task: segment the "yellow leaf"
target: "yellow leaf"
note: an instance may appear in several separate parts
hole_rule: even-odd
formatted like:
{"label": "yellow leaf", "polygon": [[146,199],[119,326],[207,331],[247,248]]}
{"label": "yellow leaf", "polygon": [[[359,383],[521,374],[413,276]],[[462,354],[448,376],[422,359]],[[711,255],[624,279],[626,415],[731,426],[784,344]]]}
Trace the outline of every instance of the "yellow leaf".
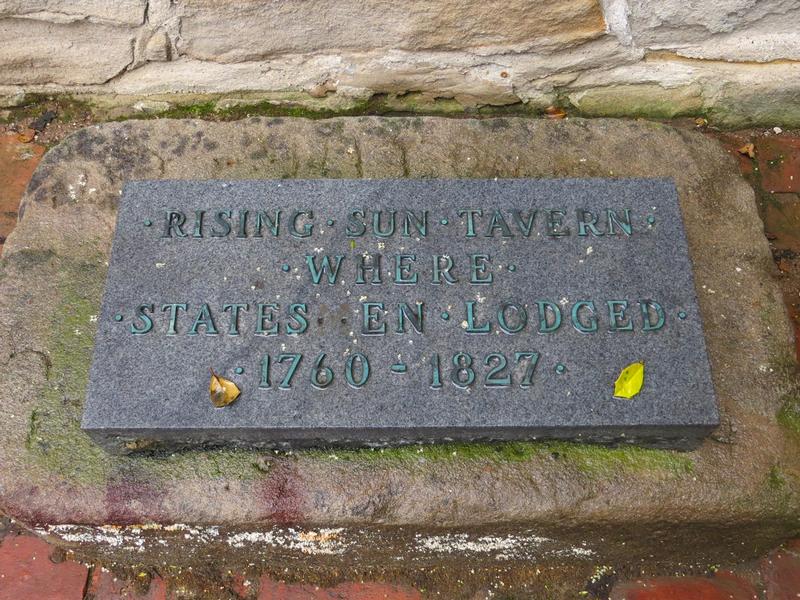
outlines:
{"label": "yellow leaf", "polygon": [[748,143],[737,149],[737,152],[743,155],[745,155],[754,160],[755,156],[755,148],[753,143]]}
{"label": "yellow leaf", "polygon": [[613,397],[623,399],[631,399],[640,392],[643,385],[644,377],[644,363],[640,361],[632,363],[623,369],[620,374],[615,383],[614,392]]}
{"label": "yellow leaf", "polygon": [[217,375],[211,369],[210,394],[210,400],[215,407],[223,407],[228,405],[235,401],[241,393],[239,388],[234,382]]}

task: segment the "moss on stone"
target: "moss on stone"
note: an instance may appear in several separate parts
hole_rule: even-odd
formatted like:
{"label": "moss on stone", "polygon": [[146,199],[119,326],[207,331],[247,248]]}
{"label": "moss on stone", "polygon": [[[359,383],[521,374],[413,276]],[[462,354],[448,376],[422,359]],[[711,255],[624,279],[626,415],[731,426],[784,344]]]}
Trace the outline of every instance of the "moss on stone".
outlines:
{"label": "moss on stone", "polygon": [[226,477],[248,479],[263,475],[254,466],[256,452],[241,450],[192,451],[155,456],[110,456],[92,441],[80,428],[83,402],[85,397],[96,329],[93,317],[98,315],[105,268],[99,260],[77,263],[59,260],[55,269],[60,299],[51,319],[50,362],[49,377],[41,394],[39,405],[32,411],[27,446],[33,460],[48,470],[76,483],[89,484],[103,484],[115,470],[141,474],[149,480]]}
{"label": "moss on stone", "polygon": [[700,88],[692,85],[669,89],[656,84],[638,84],[634,85],[617,85],[597,88],[585,91],[569,94],[569,101],[582,116],[595,117],[631,117],[672,118],[685,115],[700,116],[705,113],[703,100]]}
{"label": "moss on stone", "polygon": [[777,415],[778,423],[787,429],[800,441],[800,397],[797,393],[785,395],[783,404]]}
{"label": "moss on stone", "polygon": [[164,118],[180,119],[185,118],[194,118],[225,121],[239,120],[244,118],[257,116],[270,117],[288,117],[318,119],[322,119],[340,116],[356,116],[368,114],[384,114],[388,110],[381,110],[382,104],[378,99],[365,101],[359,101],[346,108],[330,108],[294,102],[277,102],[273,100],[231,105],[226,107],[217,102],[211,100],[191,104],[179,105],[160,112],[144,113],[138,113],[121,116],[118,120]]}
{"label": "moss on stone", "polygon": [[593,477],[609,477],[625,472],[659,472],[677,476],[691,474],[695,468],[691,456],[677,452],[629,446],[613,447],[567,442],[506,442],[502,443],[459,443],[428,445],[414,445],[390,448],[352,449],[343,450],[335,449],[310,450],[298,453],[302,456],[319,460],[340,460],[373,463],[377,462],[394,463],[417,463],[421,461],[454,461],[458,460],[502,462],[514,462],[540,460],[557,460],[565,462],[580,472]]}
{"label": "moss on stone", "polygon": [[[800,444],[800,381],[798,381],[798,365],[794,353],[777,336],[771,340],[769,368],[777,379],[779,389],[788,390],[781,398],[781,404],[776,416],[777,423],[788,430],[795,440]],[[781,331],[785,329],[786,314],[784,307],[776,302],[774,305],[763,307],[761,312],[763,325],[766,331]]]}
{"label": "moss on stone", "polygon": [[551,454],[572,463],[579,471],[588,475],[602,477],[610,477],[622,472],[659,472],[677,476],[691,475],[694,471],[694,463],[691,456],[680,452],[631,446],[606,447],[594,445],[563,442],[545,444]]}
{"label": "moss on stone", "polygon": [[779,465],[773,465],[770,469],[767,476],[767,486],[776,491],[783,491],[787,484],[786,477]]}
{"label": "moss on stone", "polygon": [[53,95],[30,93],[25,95],[25,101],[21,105],[13,107],[8,110],[8,117],[0,118],[0,122],[9,123],[28,123],[39,117],[48,110],[55,112],[54,122],[69,124],[81,121],[87,116],[98,115],[98,107],[86,97],[65,94]]}
{"label": "moss on stone", "polygon": [[149,477],[162,480],[195,478],[200,479],[212,479],[219,478],[243,480],[252,480],[266,475],[255,466],[259,454],[253,451],[241,449],[216,449],[214,450],[200,450],[169,454],[161,456],[127,457],[120,459],[120,461],[139,468]]}
{"label": "moss on stone", "polygon": [[106,478],[110,467],[109,457],[79,429],[82,406],[86,388],[96,326],[91,317],[98,312],[100,289],[104,278],[97,263],[67,263],[59,260],[57,272],[59,273],[58,287],[61,300],[51,318],[52,339],[49,345],[51,366],[48,379],[42,392],[39,406],[32,412],[30,432],[28,438],[28,448],[35,460],[48,469],[72,481],[83,483],[101,482]]}
{"label": "moss on stone", "polygon": [[46,250],[23,248],[13,254],[13,259],[16,266],[19,270],[23,272],[28,269],[36,268],[54,259],[57,256],[53,250]]}
{"label": "moss on stone", "polygon": [[[267,92],[195,93],[167,93],[148,95],[87,94],[27,95],[23,106],[10,108],[7,121],[25,122],[39,115],[45,105],[56,107],[57,120],[65,122],[77,120],[88,114],[99,121],[129,119],[172,118],[198,118],[212,120],[232,120],[255,116],[290,116],[316,119],[341,116],[384,115],[433,115],[458,117],[539,116],[548,103],[565,108],[570,116],[666,119],[685,115],[706,117],[714,126],[730,129],[758,125],[791,127],[800,125],[800,106],[796,101],[796,90],[789,89],[783,93],[752,93],[743,98],[735,86],[721,90],[723,94],[712,101],[703,97],[703,91],[697,83],[667,88],[655,83],[638,83],[603,86],[579,91],[562,91],[524,102],[522,100],[503,105],[473,104],[428,93],[412,92],[397,94],[376,93],[369,97],[355,98],[332,93],[317,98],[304,91],[290,90]],[[138,101],[169,103],[172,107],[160,112],[134,109]]]}
{"label": "moss on stone", "polygon": [[800,522],[800,514],[798,510],[800,499],[800,482],[797,471],[790,465],[783,463],[778,463],[771,466],[765,474],[759,496],[749,498],[745,506],[760,505],[768,505],[774,507],[776,513],[784,514],[788,527],[792,526],[797,527]]}

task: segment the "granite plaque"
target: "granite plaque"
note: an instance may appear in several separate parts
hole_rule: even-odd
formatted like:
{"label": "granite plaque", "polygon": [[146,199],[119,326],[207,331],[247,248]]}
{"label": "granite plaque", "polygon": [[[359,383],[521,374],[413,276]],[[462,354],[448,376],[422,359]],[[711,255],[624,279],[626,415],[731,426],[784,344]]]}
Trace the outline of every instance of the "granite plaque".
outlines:
{"label": "granite plaque", "polygon": [[[426,441],[567,438],[604,442],[626,441],[671,447],[692,447],[719,422],[682,219],[674,183],[666,179],[353,180],[147,181],[129,183],[122,193],[82,425],[96,440],[111,448],[162,442],[181,445],[245,444],[266,446],[361,445]],[[228,381],[231,404],[217,408],[210,398],[212,372],[218,384]]]}

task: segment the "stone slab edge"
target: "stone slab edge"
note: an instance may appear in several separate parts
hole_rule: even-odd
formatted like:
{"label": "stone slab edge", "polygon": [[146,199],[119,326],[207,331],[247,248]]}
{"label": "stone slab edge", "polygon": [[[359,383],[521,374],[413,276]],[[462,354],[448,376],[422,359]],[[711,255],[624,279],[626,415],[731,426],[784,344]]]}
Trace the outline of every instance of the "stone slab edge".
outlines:
{"label": "stone slab edge", "polygon": [[[0,509],[31,525],[181,523],[258,527],[290,523],[330,526],[396,525],[470,528],[509,523],[564,525],[620,522],[634,524],[707,522],[735,528],[741,522],[763,521],[776,538],[799,525],[797,438],[778,424],[775,416],[785,396],[796,389],[788,323],[751,189],[739,176],[733,162],[716,143],[700,135],[653,123],[609,120],[551,122],[521,119],[363,118],[320,120],[255,118],[231,123],[169,120],[104,124],[79,131],[47,154],[33,178],[22,204],[20,223],[6,244],[0,274],[0,372],[7,398],[0,426]],[[521,444],[501,447],[465,446],[378,452],[317,452],[280,455],[251,451],[186,452],[167,455],[109,456],[78,430],[118,197],[124,182],[132,179],[322,177],[673,177],[683,210],[713,376],[724,424],[697,451],[685,453],[630,448],[610,449],[568,444]]]}

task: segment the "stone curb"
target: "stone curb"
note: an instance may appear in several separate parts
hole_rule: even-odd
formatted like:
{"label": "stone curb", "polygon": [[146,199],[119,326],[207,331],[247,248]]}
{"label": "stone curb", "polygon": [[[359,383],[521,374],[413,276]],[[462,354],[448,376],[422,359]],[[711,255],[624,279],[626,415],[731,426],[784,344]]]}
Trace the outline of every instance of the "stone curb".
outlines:
{"label": "stone curb", "polygon": [[[0,508],[57,536],[59,526],[185,523],[227,527],[235,532],[264,531],[277,524],[333,527],[444,526],[460,532],[524,523],[533,536],[557,540],[555,548],[575,548],[586,528],[616,522],[623,540],[656,523],[677,534],[694,522],[738,530],[740,523],[759,523],[759,544],[772,544],[797,524],[798,503],[795,437],[775,421],[785,395],[795,389],[789,329],[751,189],[739,176],[732,160],[710,139],[657,124],[608,120],[551,122],[519,119],[364,118],[311,121],[300,119],[251,119],[237,122],[161,121],[104,124],[80,131],[49,152],[34,175],[21,207],[22,220],[6,244],[0,281],[0,374],[13,393],[13,409],[0,425]],[[682,204],[713,371],[724,424],[700,449],[686,454],[630,448],[610,449],[562,444],[485,447],[424,448],[419,452],[310,452],[287,456],[241,451],[211,451],[158,456],[108,457],[77,430],[97,312],[119,191],[125,180],[157,178],[323,177],[518,177],[658,176],[675,178]]]}

